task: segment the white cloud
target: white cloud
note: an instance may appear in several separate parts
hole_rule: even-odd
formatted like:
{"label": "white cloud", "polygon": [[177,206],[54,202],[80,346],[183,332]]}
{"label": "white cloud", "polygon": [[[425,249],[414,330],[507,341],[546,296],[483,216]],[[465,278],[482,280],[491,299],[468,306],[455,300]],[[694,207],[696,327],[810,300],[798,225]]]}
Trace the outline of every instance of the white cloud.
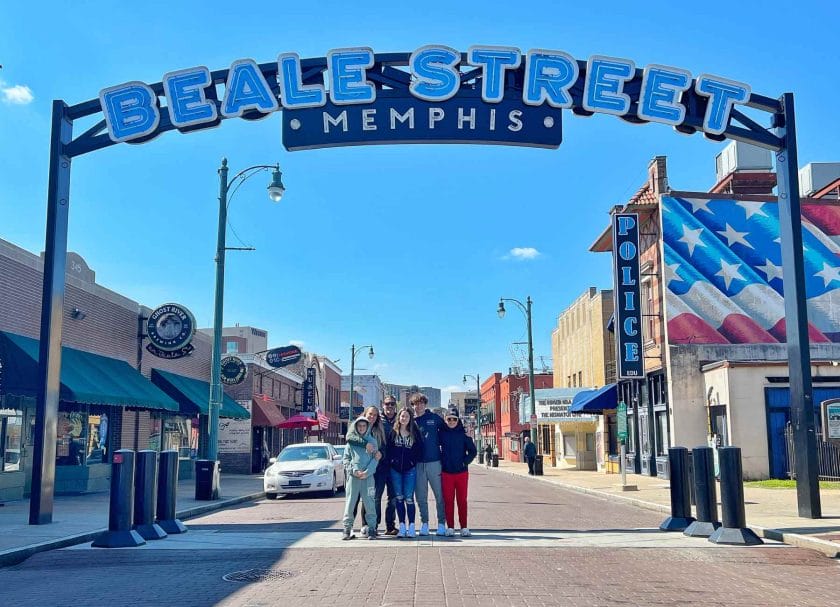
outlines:
{"label": "white cloud", "polygon": [[535,259],[542,255],[536,248],[530,247],[513,247],[503,259],[513,259],[522,261]]}
{"label": "white cloud", "polygon": [[27,86],[23,85],[6,86],[5,83],[0,83],[0,94],[2,94],[2,99],[5,104],[25,105],[30,103],[35,99],[31,89]]}
{"label": "white cloud", "polygon": [[306,341],[293,339],[289,343],[302,349],[304,348],[305,342]]}
{"label": "white cloud", "polygon": [[461,384],[455,384],[441,388],[441,391],[450,393],[455,392],[463,392],[468,391],[468,388]]}

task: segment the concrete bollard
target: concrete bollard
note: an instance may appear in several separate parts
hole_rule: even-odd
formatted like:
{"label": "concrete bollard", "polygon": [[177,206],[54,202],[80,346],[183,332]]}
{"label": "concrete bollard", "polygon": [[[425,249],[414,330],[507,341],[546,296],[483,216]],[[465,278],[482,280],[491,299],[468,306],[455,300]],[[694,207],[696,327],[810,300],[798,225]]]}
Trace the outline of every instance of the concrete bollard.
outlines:
{"label": "concrete bollard", "polygon": [[176,505],[179,461],[178,451],[161,451],[159,458],[159,468],[156,516],[158,525],[168,534],[179,534],[187,532],[187,527],[176,516]]}
{"label": "concrete bollard", "polygon": [[721,488],[722,526],[713,532],[708,541],[718,544],[735,545],[754,545],[763,544],[762,540],[750,529],[746,527],[741,451],[739,447],[723,447],[718,450]]}
{"label": "concrete bollard", "polygon": [[158,525],[154,521],[157,491],[157,466],[158,452],[153,450],[142,450],[137,453],[135,480],[134,511],[134,528],[145,540],[157,540],[167,537],[167,533]]}
{"label": "concrete bollard", "polygon": [[684,447],[670,447],[669,451],[671,516],[667,517],[660,526],[660,530],[667,531],[683,531],[695,520],[691,515],[688,469],[688,450]]}
{"label": "concrete bollard", "polygon": [[134,498],[135,454],[133,450],[118,450],[113,453],[112,461],[108,531],[104,532],[92,542],[92,547],[114,548],[139,546],[146,543],[139,533],[132,529],[133,518]]}
{"label": "concrete bollard", "polygon": [[718,520],[717,509],[717,495],[714,470],[714,453],[711,447],[702,446],[693,449],[693,472],[696,501],[696,520],[688,526],[684,532],[685,536],[696,537],[708,537],[722,525]]}

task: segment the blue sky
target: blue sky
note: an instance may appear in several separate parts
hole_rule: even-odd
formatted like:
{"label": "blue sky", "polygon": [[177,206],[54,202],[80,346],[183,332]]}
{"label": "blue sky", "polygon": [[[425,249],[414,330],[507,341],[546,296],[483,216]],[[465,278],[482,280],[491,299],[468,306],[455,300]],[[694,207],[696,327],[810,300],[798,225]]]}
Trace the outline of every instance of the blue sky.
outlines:
{"label": "blue sky", "polygon": [[[564,144],[557,150],[485,146],[378,146],[287,152],[281,147],[279,113],[257,122],[226,120],[220,128],[187,135],[168,133],[143,146],[118,145],[73,161],[69,248],[86,258],[101,284],[151,306],[174,300],[190,307],[202,327],[212,325],[219,161],[227,155],[233,172],[254,164],[281,162],[287,194],[278,206],[264,196],[269,176],[255,176],[241,188],[231,203],[230,224],[253,252],[228,254],[224,321],[267,328],[272,346],[300,340],[310,349],[334,358],[347,370],[350,344],[374,344],[377,357],[358,364],[388,381],[444,387],[460,385],[462,374],[504,371],[512,364],[511,342],[525,341],[525,319],[511,307],[504,321],[495,315],[498,297],[533,298],[535,354],[550,359],[550,335],[559,313],[589,286],[610,287],[610,256],[588,253],[588,247],[607,224],[609,207],[625,201],[643,182],[648,161],[655,155],[667,155],[671,186],[683,190],[705,190],[714,184],[714,157],[723,145],[677,134],[663,125],[631,126],[611,116],[564,117]],[[165,72],[200,65],[219,70],[244,57],[265,63],[290,50],[304,57],[324,56],[333,47],[370,46],[377,52],[409,52],[428,43],[442,43],[463,51],[477,43],[563,50],[582,60],[596,53],[633,59],[638,66],[660,63],[748,82],[755,91],[772,97],[791,90],[796,96],[800,163],[840,160],[840,116],[836,104],[840,67],[836,42],[824,33],[840,14],[829,2],[779,2],[693,3],[689,12],[669,2],[599,3],[597,10],[566,2],[528,2],[525,10],[510,11],[511,3],[472,3],[318,2],[246,5],[208,1],[199,4],[146,2],[126,8],[111,2],[81,1],[33,10],[29,3],[6,3],[0,30],[0,236],[35,253],[43,249],[51,99],[62,98],[71,104],[94,98],[102,88],[133,80],[158,83]],[[521,260],[510,252],[515,248],[539,251],[535,258]],[[228,246],[241,246],[229,228]]]}

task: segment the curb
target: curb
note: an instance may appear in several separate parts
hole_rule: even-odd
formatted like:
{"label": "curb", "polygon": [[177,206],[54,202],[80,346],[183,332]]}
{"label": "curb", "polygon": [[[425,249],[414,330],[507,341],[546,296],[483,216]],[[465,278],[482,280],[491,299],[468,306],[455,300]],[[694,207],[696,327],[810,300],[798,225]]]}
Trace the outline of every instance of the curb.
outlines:
{"label": "curb", "polygon": [[[104,527],[94,531],[81,533],[52,540],[45,541],[7,550],[0,552],[0,568],[18,564],[38,553],[67,547],[91,541],[108,529]],[[265,493],[261,491],[246,495],[213,502],[205,505],[189,508],[175,512],[178,519],[189,519],[211,511],[219,510],[245,502],[252,501],[264,497]]]}
{"label": "curb", "polygon": [[[826,540],[801,534],[785,532],[781,530],[754,525],[747,525],[752,531],[761,537],[793,546],[814,550],[819,552],[830,558],[840,558],[840,544]],[[523,475],[515,472],[495,467],[496,471],[524,478],[536,480],[579,493],[591,495],[605,499],[622,502],[636,507],[668,514],[670,513],[670,507],[664,505],[588,488],[561,482],[556,482],[543,477]]]}

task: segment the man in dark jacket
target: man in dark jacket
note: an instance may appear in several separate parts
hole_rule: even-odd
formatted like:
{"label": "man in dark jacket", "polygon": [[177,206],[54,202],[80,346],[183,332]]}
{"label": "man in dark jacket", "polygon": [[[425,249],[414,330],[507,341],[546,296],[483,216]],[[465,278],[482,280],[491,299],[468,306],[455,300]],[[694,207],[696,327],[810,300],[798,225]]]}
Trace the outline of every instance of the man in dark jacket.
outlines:
{"label": "man in dark jacket", "polygon": [[459,418],[458,408],[452,405],[445,416],[446,429],[440,434],[441,439],[442,467],[442,488],[446,522],[445,536],[454,536],[454,518],[455,504],[457,499],[460,528],[462,538],[471,536],[467,521],[468,465],[475,459],[477,452],[474,442],[466,433],[464,427]]}
{"label": "man in dark jacket", "polygon": [[530,441],[530,437],[526,436],[524,439],[524,456],[527,463],[529,471],[529,475],[535,475],[535,462],[537,453],[536,450],[536,446]]}
{"label": "man in dark jacket", "polygon": [[[385,534],[390,536],[397,535],[396,520],[396,497],[394,485],[391,478],[390,471],[390,466],[386,461],[385,465],[386,473],[386,482],[387,498],[385,514],[385,519],[386,529]],[[396,399],[390,395],[383,400],[381,418],[387,441],[393,430],[394,423],[396,418]]]}

